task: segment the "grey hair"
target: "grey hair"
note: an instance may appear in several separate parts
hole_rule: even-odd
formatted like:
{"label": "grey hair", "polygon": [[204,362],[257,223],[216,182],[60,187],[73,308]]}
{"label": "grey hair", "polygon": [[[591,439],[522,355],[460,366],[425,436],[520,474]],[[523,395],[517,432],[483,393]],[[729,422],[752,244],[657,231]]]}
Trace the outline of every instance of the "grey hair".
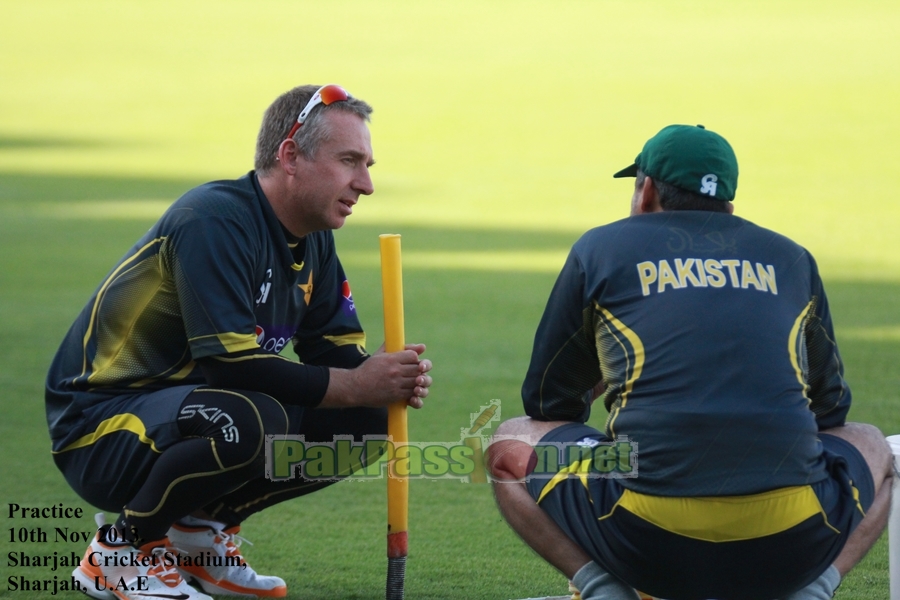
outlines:
{"label": "grey hair", "polygon": [[[699,210],[728,213],[728,202],[727,202],[686,190],[653,178],[654,185],[659,195],[660,206],[665,211],[688,210]],[[647,176],[644,172],[638,169],[635,183],[636,189],[641,189]]]}
{"label": "grey hair", "polygon": [[[257,140],[254,167],[258,173],[265,174],[275,166],[278,149],[295,123],[298,116],[320,86],[314,85],[305,85],[296,87],[278,97],[265,111]],[[302,156],[310,160],[314,158],[320,146],[330,135],[328,123],[320,117],[327,111],[339,110],[355,114],[368,122],[373,109],[370,105],[359,99],[350,97],[345,101],[334,102],[328,105],[323,104],[316,107],[293,137]]]}

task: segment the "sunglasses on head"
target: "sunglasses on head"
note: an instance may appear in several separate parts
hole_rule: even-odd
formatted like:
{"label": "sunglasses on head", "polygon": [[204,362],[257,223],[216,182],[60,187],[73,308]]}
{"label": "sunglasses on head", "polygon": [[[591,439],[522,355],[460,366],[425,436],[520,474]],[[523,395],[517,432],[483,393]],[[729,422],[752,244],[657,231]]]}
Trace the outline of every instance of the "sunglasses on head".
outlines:
{"label": "sunglasses on head", "polygon": [[291,139],[303,124],[310,114],[313,109],[320,104],[328,105],[340,101],[344,101],[352,97],[348,92],[341,87],[335,84],[328,84],[318,89],[313,95],[299,115],[296,122],[285,139]]}

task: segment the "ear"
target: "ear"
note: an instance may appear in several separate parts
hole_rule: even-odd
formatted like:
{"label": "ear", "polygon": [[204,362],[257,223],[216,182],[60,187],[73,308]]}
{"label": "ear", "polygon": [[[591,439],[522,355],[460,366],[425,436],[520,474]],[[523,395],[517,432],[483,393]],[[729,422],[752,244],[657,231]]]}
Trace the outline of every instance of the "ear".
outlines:
{"label": "ear", "polygon": [[295,174],[297,167],[297,162],[301,157],[296,142],[289,138],[281,142],[276,154],[276,161],[283,171],[291,175]]}
{"label": "ear", "polygon": [[733,214],[734,212],[734,207],[733,203],[729,201],[726,205],[727,207],[727,211],[729,214]]}
{"label": "ear", "polygon": [[642,188],[639,193],[638,203],[639,213],[641,214],[645,213],[660,212],[662,211],[659,201],[659,194],[652,177],[646,177],[643,184]]}

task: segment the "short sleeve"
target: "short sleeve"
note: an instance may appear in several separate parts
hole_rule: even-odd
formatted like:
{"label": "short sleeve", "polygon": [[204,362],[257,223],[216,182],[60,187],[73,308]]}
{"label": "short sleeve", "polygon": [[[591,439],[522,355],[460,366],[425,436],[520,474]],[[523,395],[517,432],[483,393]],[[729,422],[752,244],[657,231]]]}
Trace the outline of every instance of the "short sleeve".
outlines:
{"label": "short sleeve", "polygon": [[195,360],[207,356],[238,352],[258,347],[256,341],[252,275],[257,247],[250,232],[232,219],[210,216],[181,222],[166,240],[161,250],[162,258],[176,287],[179,304],[192,356]]}
{"label": "short sleeve", "polygon": [[319,268],[319,279],[308,311],[294,336],[294,348],[301,362],[351,368],[358,365],[367,355],[365,350],[366,338],[358,317],[349,282],[335,250],[331,233],[326,232]]}
{"label": "short sleeve", "polygon": [[530,365],[521,390],[526,414],[538,420],[569,420],[585,422],[590,414],[590,390],[602,377],[593,342],[593,333],[588,327],[590,306],[585,299],[584,269],[574,249],[570,254],[554,286],[536,333]]}

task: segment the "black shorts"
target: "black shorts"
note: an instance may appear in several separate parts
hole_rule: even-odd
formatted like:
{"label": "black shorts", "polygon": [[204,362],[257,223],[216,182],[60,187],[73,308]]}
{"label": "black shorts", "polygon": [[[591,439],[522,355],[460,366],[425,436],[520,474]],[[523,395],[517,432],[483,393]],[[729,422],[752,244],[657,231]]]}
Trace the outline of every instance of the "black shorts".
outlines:
{"label": "black shorts", "polygon": [[[830,566],[874,500],[874,481],[863,456],[850,444],[835,436],[821,435],[829,478],[814,484],[784,488],[750,496],[683,498],[649,496],[628,490],[627,479],[570,475],[528,478],[529,493],[562,529],[603,568],[641,591],[670,600],[704,600],[710,598],[745,600],[783,597],[813,581]],[[574,443],[587,437],[602,443],[610,441],[596,429],[575,423],[554,429],[541,440],[541,444]]]}
{"label": "black shorts", "polygon": [[[119,512],[125,503],[133,497],[144,483],[153,465],[163,452],[184,439],[178,425],[179,412],[185,399],[200,386],[184,385],[149,392],[110,397],[86,410],[75,439],[53,455],[56,464],[72,488],[89,503],[108,512]],[[303,407],[285,407],[290,423],[289,433],[297,433],[303,413]]]}

